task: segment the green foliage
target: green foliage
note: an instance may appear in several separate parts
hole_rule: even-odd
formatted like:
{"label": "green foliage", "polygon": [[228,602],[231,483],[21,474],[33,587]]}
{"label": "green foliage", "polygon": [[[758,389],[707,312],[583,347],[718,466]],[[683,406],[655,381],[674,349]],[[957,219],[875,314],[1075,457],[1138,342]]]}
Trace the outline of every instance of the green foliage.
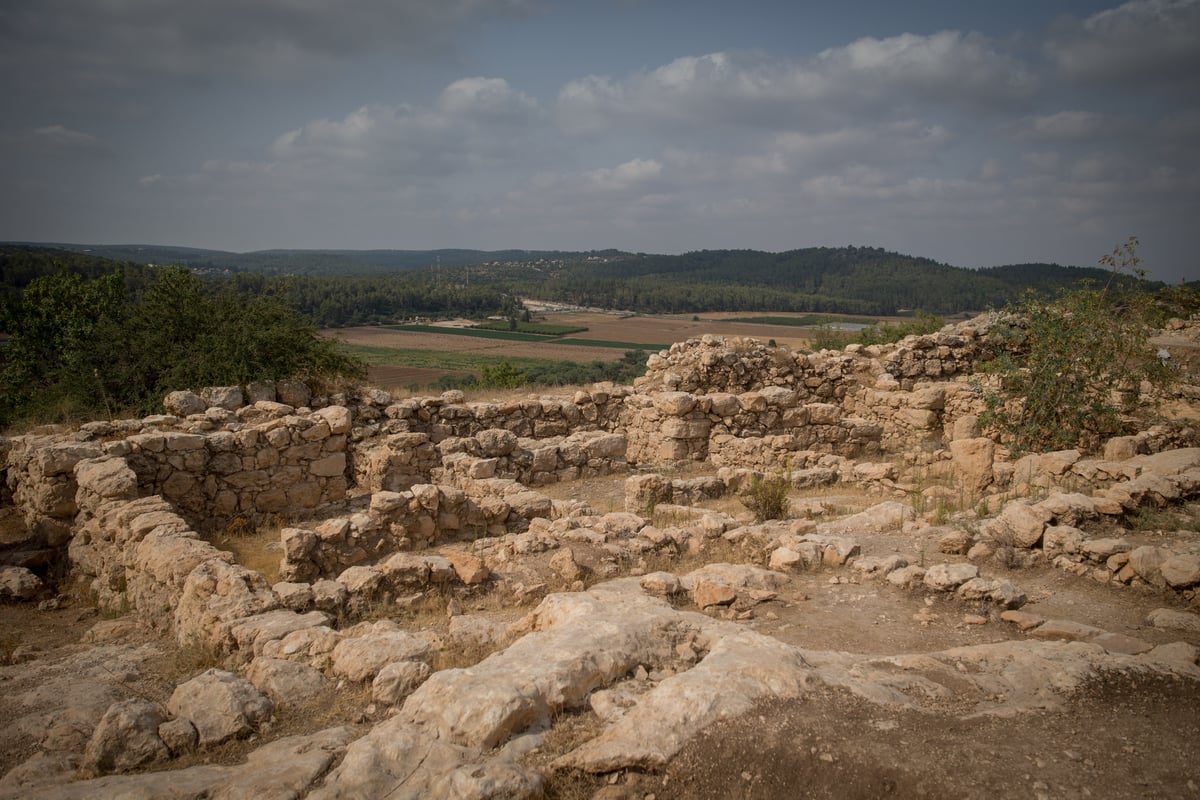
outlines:
{"label": "green foliage", "polygon": [[503,331],[514,330],[518,332],[546,336],[558,336],[587,331],[587,326],[556,325],[543,323],[534,323],[529,321],[505,320],[507,321],[494,320],[477,324],[474,328],[484,330]]}
{"label": "green foliage", "polygon": [[480,376],[444,376],[434,385],[440,390],[456,388],[509,389],[524,386],[550,386],[583,385],[606,381],[627,385],[646,371],[645,354],[637,351],[627,351],[621,360],[616,362],[593,361],[588,363],[531,359],[495,360],[473,355],[472,361],[479,364]]}
{"label": "green foliage", "polygon": [[74,273],[62,272],[32,279],[4,321],[12,340],[0,352],[0,425],[18,420],[51,421],[99,413],[148,412],[157,408],[166,391],[291,377],[358,376],[365,372],[362,362],[344,353],[274,296],[211,290],[201,279],[181,267],[153,271],[145,288],[131,295],[120,271],[87,282]]}
{"label": "green foliage", "polygon": [[1157,313],[1154,295],[1139,285],[1121,281],[1125,272],[1140,276],[1137,240],[1132,238],[1099,261],[1111,269],[1110,280],[1103,285],[1087,284],[1048,300],[1030,294],[1006,310],[1005,322],[993,328],[991,338],[1000,355],[986,367],[999,378],[999,387],[983,392],[987,409],[980,422],[997,427],[1016,451],[1040,451],[1076,447],[1095,448],[1103,439],[1124,431],[1123,414],[1137,408],[1142,399],[1143,384],[1163,389],[1172,379],[1171,368],[1157,360],[1147,345]]}
{"label": "green foliage", "polygon": [[494,366],[482,366],[481,375],[477,384],[479,388],[492,389],[512,389],[525,385],[528,375],[516,369],[508,360]]}
{"label": "green foliage", "polygon": [[793,485],[790,464],[781,474],[769,475],[752,474],[748,484],[743,490],[739,498],[743,505],[754,513],[756,522],[786,518],[788,510],[787,497]]}
{"label": "green foliage", "polygon": [[917,311],[912,318],[893,325],[882,323],[876,323],[863,328],[856,333],[848,331],[834,329],[829,325],[822,325],[813,341],[813,350],[830,349],[840,349],[849,344],[856,343],[867,345],[894,343],[910,335],[923,335],[939,331],[946,323],[941,316],[928,314],[922,311]]}

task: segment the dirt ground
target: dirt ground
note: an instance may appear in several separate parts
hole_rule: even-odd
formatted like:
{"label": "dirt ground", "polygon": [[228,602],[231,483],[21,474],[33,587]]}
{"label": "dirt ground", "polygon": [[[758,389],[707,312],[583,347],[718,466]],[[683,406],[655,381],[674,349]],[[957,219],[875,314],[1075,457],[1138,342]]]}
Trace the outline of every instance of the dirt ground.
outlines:
{"label": "dirt ground", "polygon": [[1018,719],[935,717],[914,711],[885,709],[836,689],[822,689],[797,701],[764,703],[746,716],[713,725],[689,744],[662,776],[627,776],[626,782],[660,799],[697,800],[704,798],[920,798],[1186,798],[1200,796],[1200,768],[1193,751],[1200,738],[1200,694],[1193,682],[1170,678],[1136,679],[1125,673],[1101,674],[1072,702],[1068,712],[1027,713]]}
{"label": "dirt ground", "polygon": [[[839,689],[821,687],[795,701],[764,703],[744,715],[715,724],[694,740],[663,770],[651,773],[623,772],[601,777],[559,772],[548,777],[547,797],[646,800],[720,798],[1087,798],[1200,798],[1200,762],[1194,755],[1200,739],[1200,685],[1165,678],[1139,679],[1128,673],[1099,674],[1059,712],[1024,712],[1010,719],[936,714],[878,706]],[[992,608],[870,580],[845,567],[796,573],[773,600],[758,604],[741,624],[808,650],[887,655],[926,652],[1026,637]],[[0,606],[0,694],[10,698],[88,651],[81,639],[94,624],[131,625],[113,640],[132,646],[150,645],[133,682],[139,692],[164,701],[173,684],[208,666],[198,655],[132,625],[132,616],[107,621],[79,599],[65,598],[60,607],[42,610],[30,604]],[[1181,640],[1200,645],[1200,635],[1148,628],[1143,620],[1151,609],[1180,604],[1164,594],[1103,585],[1048,567],[1009,570],[988,563],[985,573],[1012,581],[1030,597],[1025,612],[1088,624],[1158,644]],[[364,687],[342,685],[309,707],[281,712],[272,728],[256,739],[195,755],[186,763],[237,763],[253,748],[280,736],[345,723],[365,731],[388,712],[373,706]],[[681,574],[709,561],[744,560],[748,556],[717,538],[709,549],[664,564],[612,559],[604,548],[572,543],[577,559],[596,579],[666,567]],[[913,534],[890,532],[855,536],[865,555],[903,554],[914,562],[936,552],[937,527]],[[623,510],[623,475],[544,487],[553,497],[585,499],[599,512]],[[14,705],[0,702],[0,775],[30,756],[36,743],[18,732]],[[507,624],[537,604],[537,595],[516,606],[475,589],[457,597],[465,611]],[[408,629],[444,629],[448,596],[392,617]],[[558,755],[599,729],[599,722],[590,710],[563,715]],[[834,488],[803,498],[849,514],[881,499]],[[705,505],[748,518],[738,501],[726,498]],[[445,665],[469,665],[487,653],[446,655]],[[547,552],[530,569],[546,570]]]}

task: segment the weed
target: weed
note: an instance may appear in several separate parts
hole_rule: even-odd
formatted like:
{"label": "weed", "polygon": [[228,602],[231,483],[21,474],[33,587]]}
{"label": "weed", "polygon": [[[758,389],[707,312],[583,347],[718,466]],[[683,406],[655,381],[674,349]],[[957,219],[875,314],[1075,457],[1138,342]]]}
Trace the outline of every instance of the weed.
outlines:
{"label": "weed", "polygon": [[788,507],[788,495],[792,487],[792,471],[789,461],[782,474],[768,475],[755,474],[751,476],[749,483],[739,498],[744,506],[754,513],[756,522],[786,518]]}
{"label": "weed", "polygon": [[13,658],[21,642],[21,635],[20,631],[11,630],[7,631],[0,631],[0,667],[14,663]]}
{"label": "weed", "polygon": [[197,638],[193,638],[182,644],[174,651],[171,667],[173,674],[180,677],[191,676],[209,669],[224,666],[225,661],[219,649],[210,643]]}

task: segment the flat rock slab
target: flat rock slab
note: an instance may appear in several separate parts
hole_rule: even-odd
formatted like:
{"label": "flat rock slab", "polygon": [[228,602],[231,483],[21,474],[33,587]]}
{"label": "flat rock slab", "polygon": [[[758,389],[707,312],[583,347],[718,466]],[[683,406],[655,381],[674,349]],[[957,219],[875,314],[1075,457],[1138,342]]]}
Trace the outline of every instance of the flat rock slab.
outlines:
{"label": "flat rock slab", "polygon": [[[108,777],[49,787],[37,787],[35,796],[43,800],[93,800],[97,798],[127,798],[131,800],[151,800],[155,798],[171,798],[175,800],[259,800],[302,797],[344,751],[354,737],[354,732],[346,726],[324,730],[311,735],[287,737],[272,742],[251,753],[245,764],[234,766],[203,765],[180,770]],[[13,800],[30,797],[28,793],[0,794],[1,800]]]}
{"label": "flat rock slab", "polygon": [[1067,641],[1087,641],[1105,633],[1102,629],[1087,625],[1066,620],[1048,620],[1029,635],[1043,639],[1051,639]]}

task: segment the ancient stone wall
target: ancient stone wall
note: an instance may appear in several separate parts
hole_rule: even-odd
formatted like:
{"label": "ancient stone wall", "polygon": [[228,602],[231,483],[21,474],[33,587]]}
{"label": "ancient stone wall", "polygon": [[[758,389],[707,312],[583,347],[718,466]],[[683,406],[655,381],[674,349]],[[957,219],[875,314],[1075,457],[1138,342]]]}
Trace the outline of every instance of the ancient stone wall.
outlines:
{"label": "ancient stone wall", "polygon": [[286,406],[271,409],[270,418],[260,422],[202,434],[171,431],[138,434],[123,440],[123,446],[110,449],[126,457],[144,494],[160,494],[196,523],[206,527],[239,516],[251,517],[301,511],[344,498],[348,488],[347,438],[352,418],[349,409],[335,405],[301,416]]}

